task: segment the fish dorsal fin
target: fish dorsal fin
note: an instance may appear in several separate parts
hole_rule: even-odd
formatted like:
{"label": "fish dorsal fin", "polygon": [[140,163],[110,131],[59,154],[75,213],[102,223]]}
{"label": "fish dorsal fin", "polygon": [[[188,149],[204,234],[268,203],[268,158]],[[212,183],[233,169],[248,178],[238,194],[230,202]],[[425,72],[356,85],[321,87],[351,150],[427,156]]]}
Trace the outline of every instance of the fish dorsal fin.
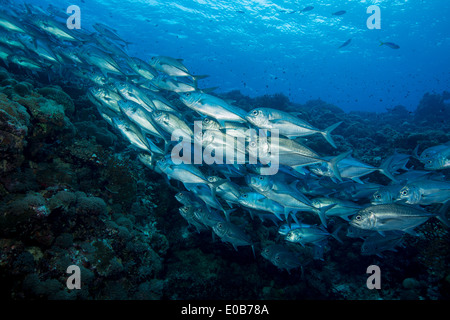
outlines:
{"label": "fish dorsal fin", "polygon": [[231,104],[235,103],[236,101],[237,100],[229,99],[223,99],[226,103]]}

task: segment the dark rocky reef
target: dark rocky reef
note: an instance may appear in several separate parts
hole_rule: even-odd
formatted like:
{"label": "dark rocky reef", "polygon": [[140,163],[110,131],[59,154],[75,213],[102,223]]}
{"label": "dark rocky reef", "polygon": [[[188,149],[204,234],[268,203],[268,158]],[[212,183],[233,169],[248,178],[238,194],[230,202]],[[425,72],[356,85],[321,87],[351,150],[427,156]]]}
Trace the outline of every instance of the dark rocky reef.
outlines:
{"label": "dark rocky reef", "polygon": [[[384,258],[360,255],[361,241],[346,239],[343,244],[330,241],[323,260],[312,260],[306,253],[304,270],[297,269],[290,272],[280,270],[258,254],[254,258],[250,247],[241,247],[237,252],[228,244],[212,240],[211,233],[205,232],[198,233],[180,217],[174,191],[159,174],[147,169],[136,158],[136,154],[100,116],[79,87],[31,82],[25,78],[0,69],[0,264],[1,298],[5,300],[76,299],[242,299],[449,299],[450,291],[448,236],[436,221],[428,221],[421,230],[425,237],[408,237],[408,243],[396,253],[386,253]],[[247,110],[260,106],[279,108],[294,113],[321,129],[343,120],[332,136],[338,148],[334,149],[319,135],[309,137],[303,141],[324,155],[336,154],[352,148],[354,157],[376,166],[395,150],[411,154],[416,145],[431,146],[450,140],[450,122],[437,122],[424,116],[448,107],[446,95],[426,94],[415,112],[411,112],[399,105],[383,113],[344,112],[338,107],[319,100],[298,104],[292,103],[282,94],[252,98],[235,91],[222,96]],[[250,219],[247,213],[232,215],[254,238],[264,242],[270,239],[281,241],[273,224]],[[366,265],[378,264],[383,271],[383,290],[368,290],[365,285]],[[81,268],[82,290],[69,290],[66,286],[68,265],[77,265]],[[377,182],[385,182],[385,177],[375,174],[368,179]],[[412,161],[414,167],[419,170],[422,164]]]}
{"label": "dark rocky reef", "polygon": [[[168,246],[167,238],[158,229],[154,191],[160,177],[145,170],[133,153],[127,151],[119,155],[115,152],[125,149],[104,122],[88,123],[86,118],[80,120],[80,115],[93,114],[85,110],[94,107],[83,104],[83,98],[75,102],[62,88],[55,86],[43,86],[17,81],[4,69],[0,73],[0,213],[0,279],[2,283],[1,298],[9,299],[161,299],[165,282],[160,276]],[[69,265],[80,265],[82,276],[82,290],[69,291],[66,286],[66,270]]]}

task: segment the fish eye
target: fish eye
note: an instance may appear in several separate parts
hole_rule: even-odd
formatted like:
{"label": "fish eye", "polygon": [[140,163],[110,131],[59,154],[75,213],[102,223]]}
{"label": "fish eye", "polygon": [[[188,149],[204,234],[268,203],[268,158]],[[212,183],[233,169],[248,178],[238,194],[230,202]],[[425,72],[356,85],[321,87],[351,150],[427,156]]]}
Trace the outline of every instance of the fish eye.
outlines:
{"label": "fish eye", "polygon": [[408,193],[408,191],[406,190],[404,190],[400,193],[403,195],[407,195]]}
{"label": "fish eye", "polygon": [[247,194],[243,194],[242,196],[243,198],[247,198],[249,196]]}
{"label": "fish eye", "polygon": [[189,93],[185,93],[185,96],[188,97],[192,94]]}
{"label": "fish eye", "polygon": [[377,199],[381,199],[381,197],[378,193],[375,197]]}
{"label": "fish eye", "polygon": [[355,220],[359,221],[363,218],[362,217],[361,215],[357,215],[356,217],[355,215]]}
{"label": "fish eye", "polygon": [[263,176],[259,176],[259,180],[264,180],[264,177]]}
{"label": "fish eye", "polygon": [[210,121],[210,119],[206,118],[202,121],[205,123],[209,123]]}
{"label": "fish eye", "polygon": [[254,142],[250,142],[250,146],[252,147],[256,147],[256,142],[252,141]]}
{"label": "fish eye", "polygon": [[259,111],[258,113],[258,110],[255,110],[251,113],[255,116],[258,115]]}

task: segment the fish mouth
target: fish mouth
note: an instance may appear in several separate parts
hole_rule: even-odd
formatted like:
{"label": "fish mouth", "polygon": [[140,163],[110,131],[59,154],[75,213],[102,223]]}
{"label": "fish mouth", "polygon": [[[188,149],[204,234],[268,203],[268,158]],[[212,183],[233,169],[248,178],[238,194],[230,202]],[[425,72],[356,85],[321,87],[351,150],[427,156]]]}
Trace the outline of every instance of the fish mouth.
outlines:
{"label": "fish mouth", "polygon": [[359,225],[355,222],[357,221],[351,220],[349,223],[349,225],[355,227],[359,228]]}
{"label": "fish mouth", "polygon": [[247,121],[251,121],[255,118],[250,114],[247,114],[246,116],[245,114],[245,118]]}

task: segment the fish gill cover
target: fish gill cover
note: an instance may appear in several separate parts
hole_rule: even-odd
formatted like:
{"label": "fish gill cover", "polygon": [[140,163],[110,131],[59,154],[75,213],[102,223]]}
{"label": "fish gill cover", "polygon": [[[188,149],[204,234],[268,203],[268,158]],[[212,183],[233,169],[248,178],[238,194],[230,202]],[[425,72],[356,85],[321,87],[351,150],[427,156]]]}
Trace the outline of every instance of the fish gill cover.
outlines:
{"label": "fish gill cover", "polygon": [[[446,1],[204,1],[80,1],[69,4],[64,1],[21,1],[0,1],[0,93],[0,273],[3,299],[242,299],[448,299],[450,287],[448,217],[450,194],[450,149],[449,60],[444,57],[450,45],[444,13],[450,4]],[[372,284],[368,278],[373,265],[382,271]]]}

